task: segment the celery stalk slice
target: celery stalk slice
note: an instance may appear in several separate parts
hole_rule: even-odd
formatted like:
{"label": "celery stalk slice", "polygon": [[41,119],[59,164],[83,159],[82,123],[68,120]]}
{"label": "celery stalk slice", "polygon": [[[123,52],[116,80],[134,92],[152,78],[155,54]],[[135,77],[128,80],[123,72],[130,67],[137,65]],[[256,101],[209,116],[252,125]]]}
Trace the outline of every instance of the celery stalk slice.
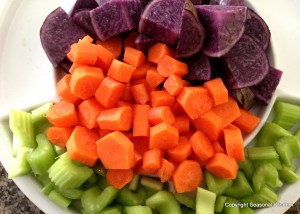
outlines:
{"label": "celery stalk slice", "polygon": [[72,200],[65,197],[56,191],[54,190],[53,190],[49,193],[48,198],[59,206],[65,209],[71,204]]}
{"label": "celery stalk slice", "polygon": [[216,193],[210,191],[200,187],[197,188],[196,197],[196,214],[214,214],[214,210],[216,198],[217,197]]}
{"label": "celery stalk slice", "polygon": [[273,122],[286,129],[289,129],[293,127],[300,119],[300,106],[282,101],[277,101],[274,106],[275,117],[274,118]]}
{"label": "celery stalk slice", "polygon": [[152,214],[152,212],[151,208],[147,206],[143,206],[139,205],[140,206],[126,206],[124,209],[124,214]]}
{"label": "celery stalk slice", "polygon": [[147,199],[145,204],[150,207],[155,209],[156,210],[161,214],[171,213],[174,214],[179,214],[183,213],[181,211],[179,202],[176,200],[173,194],[167,191],[161,190],[163,191],[159,191],[148,198]]}

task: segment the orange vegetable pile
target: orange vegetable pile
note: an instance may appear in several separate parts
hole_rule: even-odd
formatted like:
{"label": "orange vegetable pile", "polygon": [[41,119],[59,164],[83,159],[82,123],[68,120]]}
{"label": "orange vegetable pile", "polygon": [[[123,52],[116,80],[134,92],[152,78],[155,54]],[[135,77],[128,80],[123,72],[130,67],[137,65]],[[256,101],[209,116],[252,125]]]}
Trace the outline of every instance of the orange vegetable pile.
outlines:
{"label": "orange vegetable pile", "polygon": [[162,182],[172,181],[176,192],[187,192],[195,190],[203,180],[202,172],[204,168],[220,178],[227,179],[235,179],[238,168],[237,162],[244,159],[243,133],[249,133],[255,128],[259,121],[258,117],[240,108],[236,102],[230,97],[222,79],[216,78],[206,82],[200,86],[191,86],[183,78],[188,72],[187,64],[174,58],[174,49],[162,43],[158,43],[151,47],[146,54],[134,48],[129,37],[125,42],[116,38],[103,42],[93,43],[92,39],[88,36],[71,46],[68,57],[73,63],[68,74],[58,81],[57,90],[60,100],[51,107],[46,116],[53,126],[47,130],[47,136],[52,143],[66,148],[69,155],[73,160],[83,163],[91,167],[99,160],[107,170],[106,178],[109,183],[119,189],[123,187],[131,181],[134,173],[142,173],[158,175]]}

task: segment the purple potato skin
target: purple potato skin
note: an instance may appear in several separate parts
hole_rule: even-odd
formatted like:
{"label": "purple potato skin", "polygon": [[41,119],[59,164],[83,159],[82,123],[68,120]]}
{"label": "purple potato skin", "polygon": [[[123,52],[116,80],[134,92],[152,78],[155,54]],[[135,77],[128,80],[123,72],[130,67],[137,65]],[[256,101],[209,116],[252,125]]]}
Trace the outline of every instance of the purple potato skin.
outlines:
{"label": "purple potato skin", "polygon": [[248,8],[247,15],[247,19],[245,25],[245,29],[244,33],[250,36],[265,50],[268,48],[270,41],[271,34],[269,28],[264,20],[256,13],[252,10]]}
{"label": "purple potato skin", "polygon": [[145,53],[147,53],[150,47],[154,45],[154,44],[158,42],[155,39],[149,38],[143,35],[144,34],[139,34],[136,38],[134,42],[136,48],[140,50]]}
{"label": "purple potato skin", "polygon": [[96,8],[90,11],[91,22],[96,34],[100,40],[104,41],[134,29],[138,26],[139,19],[143,9],[143,6],[140,0],[109,0],[111,1],[106,1],[101,4]]}
{"label": "purple potato skin", "polygon": [[150,38],[172,45],[175,45],[180,34],[182,21],[182,11],[184,7],[185,0],[152,0],[145,8],[145,9],[141,16],[139,23],[139,29],[138,27],[139,32]]}
{"label": "purple potato skin", "polygon": [[84,9],[88,9],[90,10],[95,8],[98,7],[98,3],[94,0],[76,0],[76,1],[73,7],[70,12],[70,16],[72,17],[78,12]]}
{"label": "purple potato skin", "polygon": [[79,38],[80,40],[88,34],[78,26],[60,6],[52,12],[47,16],[40,29],[40,37],[42,46],[52,65],[56,68],[65,57],[70,50],[70,46],[74,43],[78,42]]}
{"label": "purple potato skin", "polygon": [[272,67],[270,67],[270,69],[267,75],[261,82],[254,86],[250,87],[251,91],[253,92],[257,99],[261,101],[266,105],[268,105],[281,79],[283,73],[282,71]]}
{"label": "purple potato skin", "polygon": [[220,57],[226,54],[237,42],[242,36],[244,32],[244,25],[246,20],[247,14],[247,8],[242,6],[232,6],[210,5],[196,5],[195,7],[197,11],[199,19],[205,30],[206,36],[202,50],[205,54],[211,57]]}
{"label": "purple potato skin", "polygon": [[250,36],[244,35],[232,49],[225,55],[222,58],[224,69],[223,79],[225,82],[229,90],[243,88],[252,86],[257,84],[265,78],[268,73],[269,69],[269,63],[267,55],[264,51]]}

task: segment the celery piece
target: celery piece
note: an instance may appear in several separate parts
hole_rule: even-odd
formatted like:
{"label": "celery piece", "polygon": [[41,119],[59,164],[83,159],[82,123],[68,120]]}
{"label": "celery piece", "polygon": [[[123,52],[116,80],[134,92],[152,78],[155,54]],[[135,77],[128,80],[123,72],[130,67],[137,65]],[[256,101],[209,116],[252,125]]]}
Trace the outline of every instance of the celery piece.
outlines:
{"label": "celery piece", "polygon": [[275,148],[281,160],[286,166],[290,167],[294,164],[292,162],[294,158],[299,157],[300,157],[300,143],[298,139],[294,136],[291,136],[287,137],[283,137],[276,141],[275,146]]}
{"label": "celery piece", "polygon": [[20,147],[22,147],[35,148],[36,144],[35,142],[35,138],[34,127],[31,118],[31,114],[25,111],[11,109],[9,115],[9,125],[10,129],[13,133],[13,149],[12,153],[15,158],[17,153],[17,152]]}
{"label": "celery piece", "polygon": [[94,173],[95,173],[97,174],[105,177],[106,175],[106,171],[107,171],[104,167],[102,163],[98,162],[93,166]]}
{"label": "celery piece", "polygon": [[128,186],[130,187],[128,188],[132,191],[136,191],[137,188],[140,180],[140,175],[138,174],[134,174],[133,177],[132,181],[130,182]]}
{"label": "celery piece", "polygon": [[59,206],[65,209],[71,204],[72,200],[65,197],[56,191],[54,190],[53,190],[49,193],[48,197],[49,199]]}
{"label": "celery piece", "polygon": [[196,214],[213,214],[214,212],[215,203],[217,194],[213,192],[200,187],[197,187],[196,196]]}
{"label": "celery piece", "polygon": [[263,147],[247,147],[247,153],[250,160],[259,160],[274,159],[278,159],[279,157],[274,146],[265,146]]}
{"label": "celery piece", "polygon": [[44,186],[48,184],[50,181],[51,183],[50,177],[49,179],[48,173],[47,173],[40,175],[36,175],[35,177],[42,186]]}
{"label": "celery piece", "polygon": [[119,192],[120,191],[112,186],[110,186],[106,187],[103,191],[97,186],[95,186],[83,192],[81,199],[83,209],[88,213],[96,213],[102,211],[102,210],[113,202]]}
{"label": "celery piece", "polygon": [[289,131],[283,128],[275,123],[270,122],[266,122],[268,123],[265,123],[258,134],[256,138],[256,146],[272,146],[279,138],[293,135]]}
{"label": "celery piece", "polygon": [[105,176],[98,176],[98,185],[100,189],[104,189],[109,186],[110,186],[110,185],[107,181]]}
{"label": "celery piece", "polygon": [[96,214],[123,214],[122,210],[123,210],[122,206],[116,205],[112,206],[109,206],[105,208],[101,211]]}
{"label": "celery piece", "polygon": [[236,179],[233,180],[233,182],[232,186],[231,186],[225,190],[224,195],[235,198],[239,198],[248,196],[254,193],[246,177],[243,172],[239,171],[238,171]]}
{"label": "celery piece", "polygon": [[189,208],[184,206],[181,206],[181,208],[182,214],[195,214],[195,210]]}
{"label": "celery piece", "polygon": [[124,207],[124,214],[152,214],[152,209],[150,207],[146,206],[136,205],[138,206],[128,206]]}
{"label": "celery piece", "polygon": [[116,201],[120,204],[124,206],[131,206],[140,205],[144,204],[147,197],[147,192],[144,187],[140,186],[135,192],[133,192],[127,187],[123,187],[125,188],[121,189],[117,197],[116,196]]}
{"label": "celery piece", "polygon": [[294,172],[291,168],[286,166],[286,165],[283,164],[283,165],[282,169],[278,171],[279,175],[279,176],[284,182],[289,184],[294,183],[298,180],[299,180],[299,175]]}
{"label": "celery piece", "polygon": [[233,180],[229,179],[222,179],[215,176],[211,173],[209,171],[205,170],[204,173],[204,177],[206,185],[208,190],[213,192],[217,194],[218,195],[222,195],[226,189],[233,185]]}
{"label": "celery piece", "polygon": [[259,165],[263,164],[268,163],[272,164],[277,170],[278,170],[282,169],[282,165],[280,160],[279,157],[275,159],[268,159],[256,160],[252,160],[252,163],[256,169]]}
{"label": "celery piece", "polygon": [[249,207],[240,207],[239,212],[240,210],[240,214],[254,214],[254,210]]}
{"label": "celery piece", "polygon": [[49,169],[48,171],[50,180],[57,186],[62,189],[68,189],[77,188],[81,186],[89,177],[93,175],[93,170],[86,166],[78,166],[74,161],[69,158],[67,153],[65,153],[59,157]]}
{"label": "celery piece", "polygon": [[148,198],[146,200],[145,204],[150,207],[155,209],[156,210],[161,214],[179,214],[183,213],[181,211],[179,202],[176,200],[173,194],[167,191],[162,190],[157,192]]}
{"label": "celery piece", "polygon": [[73,200],[78,199],[80,199],[83,193],[83,190],[78,188],[70,189],[61,189],[57,187],[54,186],[54,189],[59,193],[65,197]]}
{"label": "celery piece", "polygon": [[282,182],[280,181],[278,172],[277,169],[271,164],[267,163],[261,165],[257,168],[256,169],[253,175],[252,181],[253,185],[253,188],[255,192],[258,192],[261,188],[263,186],[266,184],[271,186],[272,187],[277,188],[275,187],[280,187],[282,186]]}
{"label": "celery piece", "polygon": [[224,208],[227,197],[225,196],[217,196],[215,204],[215,208],[214,209],[216,213],[222,213]]}
{"label": "celery piece", "polygon": [[226,214],[240,214],[239,208],[239,204],[240,202],[235,199],[228,197],[227,196],[225,204],[226,202],[226,204],[223,209],[223,213]]}
{"label": "celery piece", "polygon": [[27,160],[34,174],[39,175],[46,173],[47,171],[50,167],[55,161],[56,155],[52,145],[47,138],[45,134],[39,134],[36,136],[36,140],[38,145],[32,152],[27,155]]}
{"label": "celery piece", "polygon": [[59,145],[53,145],[54,150],[57,156],[59,156],[66,152],[67,151],[66,148],[58,146]]}
{"label": "celery piece", "polygon": [[300,128],[299,128],[295,131],[294,135],[299,141],[300,139]]}
{"label": "celery piece", "polygon": [[51,182],[50,182],[44,186],[41,191],[43,194],[48,195],[49,195],[52,190],[54,190],[54,184]]}
{"label": "celery piece", "polygon": [[194,210],[195,210],[195,199],[196,201],[195,197],[189,194],[185,193],[175,193],[174,195],[177,200],[180,204],[185,205],[185,206]]}
{"label": "celery piece", "polygon": [[147,177],[143,176],[145,177],[142,177],[140,182],[142,186],[143,186],[147,189],[151,191],[151,189],[154,193],[155,192],[163,190],[163,184],[160,180],[153,178]]}
{"label": "celery piece", "polygon": [[300,120],[300,106],[282,101],[276,101],[275,105],[274,106],[274,117],[273,122],[286,129],[290,129],[291,128]]}
{"label": "celery piece", "polygon": [[274,203],[278,200],[278,196],[276,193],[276,192],[266,185],[263,185],[259,191],[255,193],[250,196],[240,199],[238,199],[242,202],[249,204],[250,207],[253,208],[260,208],[273,206]]}
{"label": "celery piece", "polygon": [[30,165],[28,164],[26,156],[33,150],[31,148],[23,147],[22,147],[18,149],[18,150],[16,158],[13,160],[15,161],[12,166],[8,173],[8,178],[13,178],[27,174],[31,171]]}
{"label": "celery piece", "polygon": [[53,103],[49,102],[47,103],[46,103],[38,107],[31,111],[31,117],[32,123],[37,124],[41,122],[43,123],[43,122],[47,121],[47,118],[45,116],[47,112],[53,105]]}
{"label": "celery piece", "polygon": [[251,160],[249,158],[245,158],[247,159],[238,162],[239,170],[241,170],[245,175],[249,182],[251,180],[255,169],[253,164]]}

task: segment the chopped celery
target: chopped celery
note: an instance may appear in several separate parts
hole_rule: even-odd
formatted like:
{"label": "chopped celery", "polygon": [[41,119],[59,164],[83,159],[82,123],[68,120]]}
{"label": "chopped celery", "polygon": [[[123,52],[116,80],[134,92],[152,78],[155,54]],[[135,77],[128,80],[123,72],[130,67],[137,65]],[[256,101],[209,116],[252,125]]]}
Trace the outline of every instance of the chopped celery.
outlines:
{"label": "chopped celery", "polygon": [[276,101],[275,105],[274,106],[274,110],[275,116],[273,122],[286,129],[289,129],[293,127],[300,119],[300,106],[282,101]]}
{"label": "chopped celery", "polygon": [[107,181],[105,176],[98,176],[98,185],[100,189],[104,189],[109,186],[109,183]]}
{"label": "chopped celery", "polygon": [[256,145],[259,146],[272,146],[279,138],[293,135],[289,131],[283,128],[275,123],[269,122],[268,122],[264,124],[262,128],[258,134],[256,140],[257,138]]}
{"label": "chopped celery", "polygon": [[65,197],[56,191],[54,190],[53,190],[49,193],[48,198],[59,206],[65,209],[71,204],[72,200]]}
{"label": "chopped celery", "polygon": [[116,201],[120,204],[126,206],[131,206],[140,205],[144,204],[147,197],[147,192],[144,187],[141,186],[137,188],[138,189],[134,192],[133,192],[127,187],[123,187],[125,188],[121,189],[117,197],[116,196]]}
{"label": "chopped celery", "polygon": [[142,177],[140,182],[142,186],[144,186],[148,191],[149,192],[150,190],[150,194],[155,193],[155,192],[163,190],[163,183],[159,180],[154,178],[146,177]]}
{"label": "chopped celery", "polygon": [[232,186],[231,186],[225,190],[224,195],[235,198],[239,198],[248,196],[254,193],[246,177],[243,172],[239,171],[238,171],[236,179],[234,180]]}
{"label": "chopped celery", "polygon": [[12,109],[10,110],[9,119],[9,126],[11,130],[13,133],[13,156],[15,157],[19,148],[22,147],[35,148],[36,145],[35,140],[34,128],[31,117],[31,114],[25,111],[24,111]]}
{"label": "chopped celery", "polygon": [[277,170],[278,170],[282,169],[282,165],[280,159],[278,158],[274,159],[268,159],[256,160],[252,160],[252,163],[256,169],[259,165],[263,164],[268,163],[272,164]]}
{"label": "chopped celery", "polygon": [[175,193],[174,195],[177,200],[180,204],[185,205],[185,206],[194,210],[195,210],[195,197],[189,194],[185,193]]}
{"label": "chopped celery", "polygon": [[251,160],[248,159],[250,158],[245,158],[247,159],[238,162],[239,170],[243,171],[246,177],[249,181],[251,180],[255,169],[253,164]]}
{"label": "chopped celery", "polygon": [[36,178],[42,186],[44,186],[48,184],[50,181],[51,183],[50,177],[49,179],[48,173],[44,173],[46,174],[38,175],[35,176]]}
{"label": "chopped celery", "polygon": [[130,182],[128,186],[130,187],[128,188],[132,191],[136,191],[137,188],[140,180],[140,175],[138,174],[134,174],[133,177],[132,181]]}
{"label": "chopped celery", "polygon": [[243,207],[239,209],[240,213],[241,214],[254,214],[254,210],[249,207]]}
{"label": "chopped celery", "polygon": [[59,156],[66,152],[67,151],[66,148],[58,146],[59,145],[53,145],[54,150],[57,156]]}
{"label": "chopped celery", "polygon": [[116,205],[112,206],[109,206],[105,208],[101,211],[96,214],[123,214],[122,210],[123,210],[122,206]]}
{"label": "chopped celery", "polygon": [[136,205],[138,206],[126,206],[124,209],[124,214],[152,214],[152,209],[150,207],[146,206]]}
{"label": "chopped celery", "polygon": [[216,198],[217,194],[213,192],[200,187],[197,187],[196,198],[196,214],[214,214],[214,210]]}
{"label": "chopped celery", "polygon": [[291,168],[286,166],[286,165],[283,164],[283,165],[282,169],[278,171],[279,175],[280,178],[286,183],[290,184],[296,182],[298,179],[299,181],[299,175],[296,174]]}
{"label": "chopped celery", "polygon": [[278,153],[281,160],[286,166],[290,167],[293,165],[292,160],[293,162],[293,158],[300,157],[300,143],[298,139],[294,136],[291,136],[287,137],[283,137],[276,141],[275,146],[277,153]]}
{"label": "chopped celery", "polygon": [[106,173],[106,170],[103,165],[99,162],[98,162],[94,165],[93,169],[95,174],[96,173],[97,174],[105,177]]}
{"label": "chopped celery", "polygon": [[222,195],[227,188],[233,185],[233,180],[229,179],[222,179],[215,176],[211,173],[209,171],[205,170],[204,173],[204,177],[207,187],[208,190],[213,192],[217,194],[218,195]]}
{"label": "chopped celery", "polygon": [[240,214],[239,207],[239,201],[238,201],[235,199],[227,197],[226,200],[226,206],[224,206],[223,213],[226,214]]}
{"label": "chopped celery", "polygon": [[41,191],[43,193],[46,195],[49,195],[52,190],[54,190],[54,184],[51,182],[50,182],[44,186]]}
{"label": "chopped celery", "polygon": [[15,161],[12,166],[8,173],[8,178],[13,178],[24,175],[30,172],[31,170],[30,166],[28,163],[26,158],[29,153],[30,153],[32,149],[31,148],[23,147],[22,147],[18,149],[18,150],[16,158],[13,160]]}
{"label": "chopped celery", "polygon": [[93,170],[86,166],[78,166],[74,161],[69,158],[67,153],[65,153],[59,157],[49,169],[48,171],[49,173],[49,177],[53,183],[57,186],[62,189],[68,189],[77,188],[81,186],[89,177],[93,175]]}
{"label": "chopped celery", "polygon": [[47,112],[51,107],[52,105],[53,107],[53,103],[49,102],[47,103],[45,103],[45,104],[38,107],[31,111],[31,117],[32,123],[36,124],[38,123],[47,121],[46,117],[45,116]]}
{"label": "chopped celery", "polygon": [[247,147],[247,153],[250,160],[260,160],[273,159],[277,159],[279,158],[278,154],[273,146],[266,146],[262,147]]}
{"label": "chopped celery", "polygon": [[215,208],[214,208],[216,213],[222,213],[224,208],[227,197],[225,196],[217,196],[215,204]]}
{"label": "chopped celery", "polygon": [[96,186],[93,187],[85,191],[84,192],[81,197],[81,200],[83,208],[87,213],[95,213],[99,212],[112,203],[120,191],[112,186],[110,186],[106,187],[103,191]]}
{"label": "chopped celery", "polygon": [[159,191],[148,198],[147,197],[146,204],[146,205],[156,210],[161,214],[179,214],[183,213],[181,211],[179,202],[176,200],[173,194],[167,191],[161,190],[163,191]]}
{"label": "chopped celery", "polygon": [[247,197],[240,199],[238,199],[242,202],[250,204],[252,208],[260,208],[273,206],[274,203],[278,200],[278,196],[271,188],[266,185],[263,185],[259,191]]}
{"label": "chopped celery", "polygon": [[181,208],[182,214],[195,214],[195,210],[189,208],[184,206],[181,206]]}
{"label": "chopped celery", "polygon": [[27,160],[34,174],[39,175],[41,175],[47,172],[47,171],[50,167],[55,161],[55,159],[56,155],[52,145],[47,138],[45,134],[37,134],[36,139],[38,146],[31,152],[27,155]]}
{"label": "chopped celery", "polygon": [[271,164],[267,163],[259,166],[255,171],[252,178],[254,191],[257,192],[261,189],[261,187],[265,185],[265,184],[269,185],[273,187],[280,187],[282,186],[282,182],[280,181],[277,169]]}
{"label": "chopped celery", "polygon": [[83,190],[79,189],[80,188],[68,189],[61,189],[54,186],[55,190],[62,195],[67,198],[75,200],[73,199],[80,199],[83,193]]}
{"label": "chopped celery", "polygon": [[294,135],[299,141],[300,139],[300,128],[299,128],[295,131]]}

